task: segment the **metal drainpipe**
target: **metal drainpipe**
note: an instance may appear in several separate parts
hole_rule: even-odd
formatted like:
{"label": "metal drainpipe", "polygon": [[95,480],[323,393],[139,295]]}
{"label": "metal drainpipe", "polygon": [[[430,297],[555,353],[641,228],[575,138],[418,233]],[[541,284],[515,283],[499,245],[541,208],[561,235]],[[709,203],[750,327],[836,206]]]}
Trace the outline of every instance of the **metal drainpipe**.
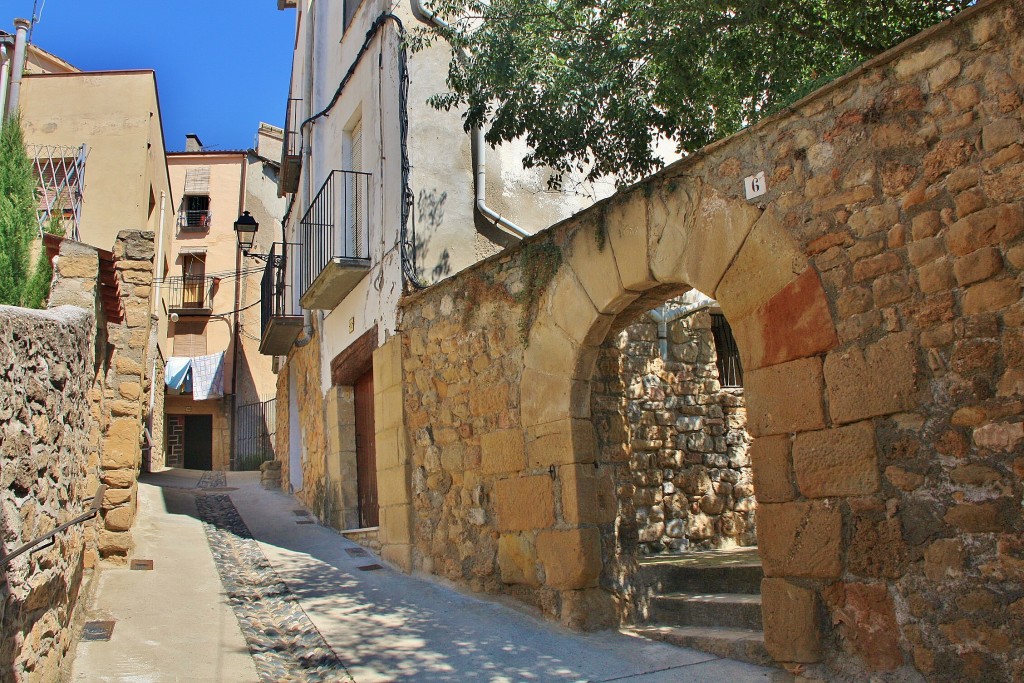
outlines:
{"label": "metal drainpipe", "polygon": [[8,84],[10,69],[10,57],[8,47],[5,43],[0,46],[0,122],[6,119],[6,104]]}
{"label": "metal drainpipe", "polygon": [[[502,230],[518,239],[522,239],[529,236],[530,234],[486,205],[486,146],[483,129],[478,126],[473,126],[471,130],[473,172],[475,183],[475,205],[478,210]],[[414,17],[422,23],[432,24],[443,29],[450,29],[450,26],[422,4],[422,0],[411,0],[411,7]],[[457,53],[460,59],[468,59],[465,52],[461,51]]]}
{"label": "metal drainpipe", "polygon": [[17,110],[19,103],[20,87],[24,68],[27,43],[27,33],[31,22],[25,19],[18,18],[13,21],[16,28],[15,48],[11,67],[10,90],[7,102],[6,117],[8,118]]}
{"label": "metal drainpipe", "polygon": [[[163,243],[165,231],[166,190],[160,192],[160,208],[157,253],[157,257],[155,262],[154,285],[151,289],[151,316],[156,315],[157,294],[162,288],[156,286],[157,280],[162,280],[163,272]],[[158,360],[158,354],[154,353],[150,378],[151,385],[148,406],[147,420],[150,437],[152,434],[153,426],[156,385],[156,368]],[[159,322],[157,328],[157,348],[159,348]],[[150,458],[152,458],[152,448],[156,446],[150,441]]]}

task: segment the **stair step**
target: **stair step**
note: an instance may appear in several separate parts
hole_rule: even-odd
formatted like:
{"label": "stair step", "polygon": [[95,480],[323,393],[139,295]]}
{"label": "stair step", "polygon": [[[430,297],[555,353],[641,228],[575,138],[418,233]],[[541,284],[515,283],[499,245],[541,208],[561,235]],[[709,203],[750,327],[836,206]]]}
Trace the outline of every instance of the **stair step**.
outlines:
{"label": "stair step", "polygon": [[641,570],[644,583],[652,587],[658,593],[684,592],[689,593],[737,593],[756,594],[760,592],[760,583],[763,577],[761,565],[748,565],[713,567],[691,566],[665,563],[663,564],[642,565]]}
{"label": "stair step", "polygon": [[762,626],[761,597],[756,594],[671,593],[651,598],[651,620],[660,624],[683,626],[705,626],[759,630]]}
{"label": "stair step", "polygon": [[723,657],[761,665],[774,665],[774,660],[769,656],[764,644],[764,636],[761,631],[744,629],[687,626],[638,626],[628,630],[636,634],[650,639],[699,650]]}

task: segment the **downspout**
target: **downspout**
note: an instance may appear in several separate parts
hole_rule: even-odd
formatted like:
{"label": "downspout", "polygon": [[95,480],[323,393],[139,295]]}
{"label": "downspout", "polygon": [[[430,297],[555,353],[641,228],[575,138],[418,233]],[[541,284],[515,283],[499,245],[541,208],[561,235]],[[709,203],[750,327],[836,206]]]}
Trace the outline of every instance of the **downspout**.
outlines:
{"label": "downspout", "polygon": [[[307,20],[307,53],[305,63],[305,81],[308,86],[308,96],[304,98],[307,106],[306,115],[307,119],[312,114],[314,89],[314,71],[316,24],[317,13],[313,10],[309,14]],[[301,215],[309,206],[312,194],[312,142],[313,132],[311,127],[308,144],[301,135],[302,127],[306,122],[300,124],[300,138],[303,142],[303,146],[300,152],[304,157],[301,168],[306,172],[300,176],[301,185],[300,190],[303,196],[303,200],[296,215]],[[293,343],[293,347],[301,348],[309,344],[313,339],[312,310],[303,309],[303,329],[299,336]],[[287,242],[287,236],[282,236]]]}
{"label": "downspout", "polygon": [[14,22],[16,30],[15,48],[11,68],[9,96],[6,105],[6,118],[9,118],[18,109],[20,90],[25,61],[25,54],[27,46],[27,32],[31,23],[27,19],[16,18]]}
{"label": "downspout", "polygon": [[6,104],[10,67],[10,56],[8,47],[5,43],[0,45],[0,122],[6,119]]}
{"label": "downspout", "polygon": [[[165,229],[166,192],[162,190],[160,194],[160,207],[157,252],[155,267],[157,271],[154,275],[154,285],[157,281],[162,280],[163,272],[163,248]],[[150,457],[152,457],[152,449],[153,413],[155,404],[156,380],[156,368],[159,354],[154,353],[151,369],[150,380],[151,385],[148,406],[147,424],[150,437]],[[151,301],[150,312],[151,316],[155,316],[158,297],[157,292],[160,288],[155,286],[151,290]],[[159,348],[159,322],[157,328],[157,348]]]}
{"label": "downspout", "polygon": [[[531,235],[486,205],[486,145],[483,129],[478,125],[474,125],[471,130],[473,175],[475,182],[475,206],[478,211],[493,222],[499,228],[518,239],[522,239]],[[425,7],[420,0],[411,0],[411,9],[416,19],[423,23],[430,24],[442,29],[450,30],[451,26]],[[466,60],[468,56],[465,51],[459,51],[457,55],[459,59]]]}

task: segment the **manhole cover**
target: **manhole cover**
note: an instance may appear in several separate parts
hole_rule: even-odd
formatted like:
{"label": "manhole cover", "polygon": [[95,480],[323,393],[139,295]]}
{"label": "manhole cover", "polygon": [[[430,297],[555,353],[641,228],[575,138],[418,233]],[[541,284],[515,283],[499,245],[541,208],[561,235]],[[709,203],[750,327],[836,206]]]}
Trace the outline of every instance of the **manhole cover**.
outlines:
{"label": "manhole cover", "polygon": [[378,570],[384,568],[378,564],[369,564],[371,565],[360,566],[356,568],[362,571],[371,571]]}
{"label": "manhole cover", "polygon": [[130,563],[130,570],[152,570],[154,567],[154,561],[150,559],[133,559]]}
{"label": "manhole cover", "polygon": [[84,625],[81,639],[85,641],[109,641],[111,637],[115,622],[114,620],[106,620],[104,621],[87,621]]}
{"label": "manhole cover", "polygon": [[365,557],[369,555],[364,549],[360,548],[345,548],[345,552],[352,557]]}

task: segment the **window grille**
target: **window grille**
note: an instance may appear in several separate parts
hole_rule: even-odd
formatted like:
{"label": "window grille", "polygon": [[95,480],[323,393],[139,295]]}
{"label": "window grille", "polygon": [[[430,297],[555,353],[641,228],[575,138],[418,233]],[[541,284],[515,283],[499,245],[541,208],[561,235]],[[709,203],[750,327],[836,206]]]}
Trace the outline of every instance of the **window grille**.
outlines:
{"label": "window grille", "polygon": [[731,329],[724,315],[712,313],[712,330],[717,358],[716,362],[719,374],[720,385],[725,388],[738,388],[743,386],[743,372],[737,345]]}

